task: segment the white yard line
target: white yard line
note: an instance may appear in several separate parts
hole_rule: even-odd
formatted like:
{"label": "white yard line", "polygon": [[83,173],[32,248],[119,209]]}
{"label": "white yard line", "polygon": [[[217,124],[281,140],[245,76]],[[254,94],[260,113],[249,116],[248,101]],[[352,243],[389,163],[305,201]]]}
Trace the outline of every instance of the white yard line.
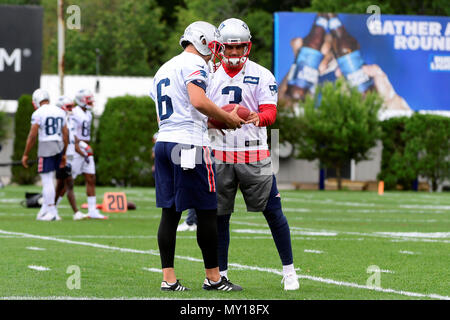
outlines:
{"label": "white yard line", "polygon": [[[291,235],[298,235],[319,236],[336,236],[337,234],[338,233],[328,232],[319,232],[303,231],[299,231],[291,230]],[[262,234],[271,234],[271,231],[268,229],[260,230],[262,229],[234,229],[231,231],[238,233]]]}
{"label": "white yard line", "polygon": [[[341,235],[352,235],[372,237],[377,237],[416,242],[419,241],[427,242],[431,242],[450,243],[450,240],[445,240],[445,238],[450,237],[449,233],[436,232],[434,233],[420,233],[416,232],[410,233],[394,233],[378,232],[368,233],[354,232],[350,232],[331,230],[316,229],[295,227],[291,226],[290,228],[291,232],[297,232],[295,231],[316,233],[316,235],[324,235],[328,234]],[[232,224],[260,227],[267,227],[267,224],[255,223],[239,221],[234,220]],[[441,239],[444,238],[444,240],[434,240],[437,238]],[[243,229],[246,230],[252,230],[250,229]],[[420,238],[416,237],[420,235]]]}
{"label": "white yard line", "polygon": [[402,205],[398,206],[401,208],[412,209],[419,209],[436,210],[450,210],[450,206],[446,205]]}
{"label": "white yard line", "polygon": [[50,271],[50,268],[45,267],[41,266],[29,265],[28,268],[39,271]]}
{"label": "white yard line", "polygon": [[34,251],[43,251],[47,250],[45,248],[33,247],[26,247],[26,249]]}
{"label": "white yard line", "polygon": [[162,270],[161,269],[153,268],[147,268],[146,267],[142,268],[143,270],[152,272],[161,273],[162,273]]}
{"label": "white yard line", "polygon": [[381,273],[387,273],[394,274],[395,272],[394,271],[386,270],[380,270]]}
{"label": "white yard line", "polygon": [[[53,235],[53,237],[78,238],[76,239],[156,239],[158,235],[146,236],[142,235],[128,236],[101,235]],[[294,236],[290,235],[292,240],[320,241],[366,241],[369,239],[361,238],[345,238],[325,237],[327,238],[310,237]],[[262,239],[263,240],[273,240],[273,238],[270,234],[270,236],[233,236],[233,239],[254,240]],[[0,239],[14,239],[23,238],[22,236],[14,235],[0,235]],[[197,239],[196,235],[189,236],[177,235],[177,239]],[[399,242],[403,240],[401,240],[390,240]]]}
{"label": "white yard line", "polygon": [[414,255],[418,253],[416,253],[411,251],[407,251],[403,250],[401,251],[399,251],[399,253],[403,254]]}
{"label": "white yard line", "polygon": [[417,232],[377,232],[376,234],[386,235],[396,237],[403,237],[422,238],[450,238],[450,232],[435,232],[431,233]]}
{"label": "white yard line", "polygon": [[[386,293],[390,293],[420,298],[429,298],[443,300],[450,300],[450,296],[444,296],[436,294],[425,294],[392,289],[371,287],[354,283],[340,281],[306,275],[297,275],[301,279],[306,279],[319,282],[341,286],[355,288],[377,291]],[[17,235],[26,238],[53,241],[61,243],[86,246],[91,247],[116,251],[122,252],[154,255],[159,256],[158,250],[141,250],[126,248],[115,247],[94,243],[74,241],[70,240],[44,236],[0,230],[0,234],[13,235]],[[275,269],[244,265],[233,263],[229,263],[229,266],[235,267],[247,270],[251,270],[276,274],[281,276],[283,275],[282,271]],[[185,256],[176,256],[176,258],[196,262],[203,263],[203,260],[197,258]]]}
{"label": "white yard line", "polygon": [[319,250],[305,249],[304,252],[307,253],[312,253],[321,254],[324,252]]}

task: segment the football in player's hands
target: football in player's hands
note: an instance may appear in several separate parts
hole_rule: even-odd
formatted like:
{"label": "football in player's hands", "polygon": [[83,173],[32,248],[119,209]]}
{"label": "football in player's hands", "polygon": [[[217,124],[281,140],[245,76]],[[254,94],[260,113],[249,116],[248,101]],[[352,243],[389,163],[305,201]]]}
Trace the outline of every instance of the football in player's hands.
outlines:
{"label": "football in player's hands", "polygon": [[[222,109],[227,112],[230,113],[234,110],[237,105],[238,107],[237,114],[242,120],[246,121],[250,114],[250,110],[247,108],[241,105],[237,104],[228,104],[224,106],[223,105]],[[224,123],[215,119],[210,118],[208,119],[209,125],[210,127],[218,129],[228,129],[228,126]]]}

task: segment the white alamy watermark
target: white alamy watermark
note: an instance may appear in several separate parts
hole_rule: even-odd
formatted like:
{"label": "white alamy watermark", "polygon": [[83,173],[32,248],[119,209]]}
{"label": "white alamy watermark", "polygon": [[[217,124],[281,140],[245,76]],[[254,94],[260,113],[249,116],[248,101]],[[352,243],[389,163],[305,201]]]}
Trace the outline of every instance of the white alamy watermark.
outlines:
{"label": "white alamy watermark", "polygon": [[371,6],[367,7],[366,13],[371,14],[368,18],[366,22],[367,27],[370,33],[373,34],[380,34],[381,26],[381,10],[379,6],[375,5],[369,5]]}
{"label": "white alamy watermark", "polygon": [[379,266],[375,265],[372,265],[367,268],[366,273],[371,274],[372,274],[367,280],[366,282],[366,286],[370,288],[381,288],[381,270]]}
{"label": "white alamy watermark", "polygon": [[66,24],[68,29],[73,30],[80,30],[81,28],[81,8],[77,5],[71,5],[67,8],[66,13],[70,15],[66,20]]}
{"label": "white alamy watermark", "polygon": [[[280,142],[279,129],[271,129],[271,142],[269,146],[261,140],[268,138],[257,139],[249,137],[238,138],[244,141],[239,143],[232,139],[237,139],[237,136],[230,136],[235,147],[230,147],[230,141],[226,141],[226,133],[221,138],[223,143],[218,148],[217,136],[210,134],[212,147],[205,147],[182,144],[176,144],[171,151],[171,160],[174,164],[179,165],[184,169],[194,169],[196,165],[200,165],[203,163],[210,164],[214,161],[216,164],[229,163],[241,163],[243,161],[261,165],[260,175],[270,175],[277,174],[279,170]],[[239,150],[238,153],[243,153],[245,158],[239,159],[235,159],[235,149]],[[212,149],[216,149],[216,156],[214,160],[211,155]],[[264,157],[266,150],[269,150],[270,158]],[[245,147],[236,148],[236,145],[245,145]],[[245,153],[254,153],[251,157]],[[255,160],[252,159],[256,153]],[[233,150],[231,151],[221,151],[223,150]],[[221,154],[220,158],[217,153]]]}
{"label": "white alamy watermark", "polygon": [[77,290],[81,289],[81,271],[79,266],[75,265],[71,265],[70,267],[69,265],[66,271],[67,274],[71,274],[68,278],[66,282],[66,285],[69,290],[72,290],[77,289]]}

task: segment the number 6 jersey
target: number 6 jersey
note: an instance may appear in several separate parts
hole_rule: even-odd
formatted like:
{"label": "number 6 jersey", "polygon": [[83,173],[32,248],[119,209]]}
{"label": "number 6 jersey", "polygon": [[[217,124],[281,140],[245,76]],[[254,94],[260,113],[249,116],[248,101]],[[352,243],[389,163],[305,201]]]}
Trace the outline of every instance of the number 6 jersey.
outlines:
{"label": "number 6 jersey", "polygon": [[188,52],[184,52],[179,55],[166,62],[158,71],[154,77],[152,86],[150,90],[150,96],[155,102],[159,119],[159,128],[157,141],[179,143],[200,146],[209,146],[210,144],[207,129],[207,117],[191,105],[187,89],[187,84],[191,82],[206,90],[208,83],[209,68],[204,59],[197,55]]}

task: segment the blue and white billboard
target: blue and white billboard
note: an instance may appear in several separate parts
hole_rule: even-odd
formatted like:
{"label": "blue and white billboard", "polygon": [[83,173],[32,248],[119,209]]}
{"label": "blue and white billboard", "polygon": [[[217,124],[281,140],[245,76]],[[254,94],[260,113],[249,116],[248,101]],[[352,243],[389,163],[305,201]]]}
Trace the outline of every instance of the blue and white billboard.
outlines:
{"label": "blue and white billboard", "polygon": [[274,74],[280,86],[280,98],[301,99],[313,92],[317,84],[326,80],[334,81],[337,77],[344,77],[362,92],[369,90],[377,90],[384,100],[386,108],[394,110],[408,110],[417,111],[421,110],[450,111],[450,17],[382,15],[376,20],[371,20],[371,15],[279,12],[274,14]]}

